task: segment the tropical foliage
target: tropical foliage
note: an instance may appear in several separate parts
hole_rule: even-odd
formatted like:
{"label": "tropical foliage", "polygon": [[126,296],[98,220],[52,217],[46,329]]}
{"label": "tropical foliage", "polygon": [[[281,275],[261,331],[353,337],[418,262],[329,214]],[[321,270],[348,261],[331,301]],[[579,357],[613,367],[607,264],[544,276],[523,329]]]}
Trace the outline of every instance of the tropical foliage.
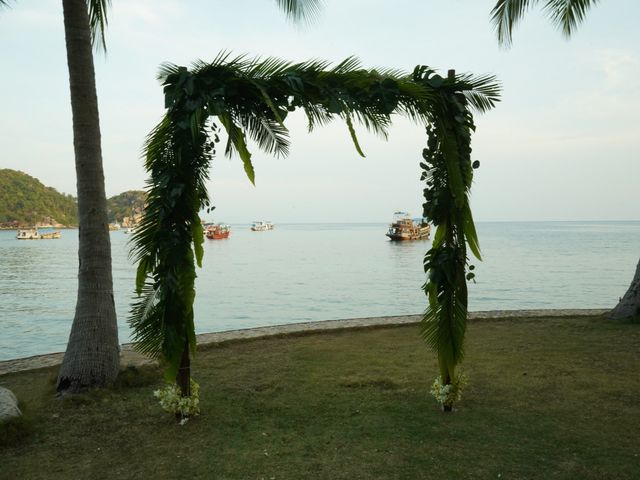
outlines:
{"label": "tropical foliage", "polygon": [[[247,141],[249,137],[266,153],[286,156],[289,146],[288,131],[284,123],[289,113],[299,108],[306,114],[309,130],[338,118],[342,119],[358,153],[364,156],[355,131],[355,123],[386,137],[392,114],[401,114],[429,127],[436,156],[440,155],[452,167],[443,186],[451,190],[450,197],[467,191],[471,178],[467,163],[470,150],[471,115],[466,109],[470,106],[485,112],[497,102],[498,88],[493,77],[452,76],[446,80],[425,67],[418,67],[412,76],[396,70],[366,70],[352,57],[331,68],[327,62],[315,60],[294,64],[277,58],[250,59],[243,56],[232,58],[224,52],[211,63],[197,62],[192,69],[167,64],[162,67],[159,77],[164,86],[166,115],[147,138],[145,167],[149,173],[147,209],[134,239],[132,256],[138,264],[136,283],[139,299],[133,306],[130,321],[139,351],[165,361],[167,378],[176,378],[183,395],[189,395],[189,358],[195,347],[193,304],[194,298],[195,264],[201,265],[203,234],[198,213],[203,208],[211,208],[206,187],[210,163],[217,151],[221,129],[227,133],[226,155],[239,154],[250,182],[255,182],[255,174]],[[457,233],[456,241],[473,238],[472,250],[477,248],[477,240],[469,234],[472,225],[467,198],[463,195],[452,203],[457,212],[444,220],[454,228],[466,228],[467,236]],[[455,283],[454,306],[467,301],[458,296],[467,289]],[[458,261],[464,250],[456,250],[456,259],[463,269],[461,278],[464,284],[464,261]],[[441,316],[460,313],[445,307]],[[446,236],[446,247],[459,246]],[[443,283],[444,289],[453,283]]]}
{"label": "tropical foliage", "polygon": [[[487,76],[474,79],[468,76],[456,77],[452,71],[446,79],[435,76],[432,70],[421,67],[414,72],[414,82],[421,84],[426,84],[439,91],[438,100],[432,107],[432,113],[427,127],[428,143],[423,152],[422,173],[421,180],[425,181],[423,215],[437,227],[431,248],[424,257],[424,268],[428,278],[423,287],[429,302],[421,324],[422,337],[438,354],[441,385],[450,385],[457,378],[455,368],[463,359],[463,349],[467,315],[467,280],[473,280],[474,273],[466,273],[467,263],[467,245],[477,259],[481,260],[479,244],[468,197],[473,177],[473,169],[479,166],[479,161],[472,162],[470,138],[475,127],[470,109],[470,105],[481,111],[491,108],[500,93],[493,77]],[[443,403],[445,410],[450,411],[453,402]]]}
{"label": "tropical foliage", "polygon": [[542,4],[542,10],[555,26],[560,29],[565,36],[569,38],[578,25],[583,21],[588,10],[597,4],[599,0],[498,0],[491,12],[491,20],[496,30],[500,43],[507,46],[511,44],[513,31],[517,24],[528,10],[537,5]]}
{"label": "tropical foliage", "polygon": [[53,188],[43,185],[39,180],[19,171],[8,169],[0,169],[0,226],[31,226],[37,223],[59,223],[66,226],[77,225],[77,206],[75,198],[70,195],[62,194]]}

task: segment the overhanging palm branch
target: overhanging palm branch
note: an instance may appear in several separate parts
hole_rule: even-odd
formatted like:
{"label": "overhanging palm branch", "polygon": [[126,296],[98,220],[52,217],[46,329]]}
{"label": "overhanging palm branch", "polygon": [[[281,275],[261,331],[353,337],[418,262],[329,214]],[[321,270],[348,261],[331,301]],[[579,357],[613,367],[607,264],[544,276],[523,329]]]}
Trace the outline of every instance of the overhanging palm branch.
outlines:
{"label": "overhanging palm branch", "polygon": [[106,53],[105,31],[108,23],[107,13],[111,6],[111,0],[87,0],[89,12],[90,25],[92,40],[94,47]]}
{"label": "overhanging palm branch", "polygon": [[276,0],[277,5],[283,10],[288,17],[294,21],[311,21],[317,17],[322,7],[322,0]]}
{"label": "overhanging palm branch", "polygon": [[[599,0],[545,0],[542,9],[545,14],[552,22],[567,37],[571,36],[577,26],[583,21],[588,10],[597,4]],[[527,11],[534,6],[540,4],[543,0],[498,0],[491,12],[491,21],[496,30],[499,42],[503,45],[508,46],[512,43],[512,35],[516,26]]]}

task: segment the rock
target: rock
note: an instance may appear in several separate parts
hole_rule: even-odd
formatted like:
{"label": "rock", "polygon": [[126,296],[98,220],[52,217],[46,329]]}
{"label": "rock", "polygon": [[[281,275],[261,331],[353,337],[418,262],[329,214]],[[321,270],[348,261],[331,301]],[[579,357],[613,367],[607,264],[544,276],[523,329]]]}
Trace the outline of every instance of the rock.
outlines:
{"label": "rock", "polygon": [[8,420],[12,418],[21,416],[22,414],[18,406],[17,398],[15,396],[10,390],[0,386],[0,422]]}

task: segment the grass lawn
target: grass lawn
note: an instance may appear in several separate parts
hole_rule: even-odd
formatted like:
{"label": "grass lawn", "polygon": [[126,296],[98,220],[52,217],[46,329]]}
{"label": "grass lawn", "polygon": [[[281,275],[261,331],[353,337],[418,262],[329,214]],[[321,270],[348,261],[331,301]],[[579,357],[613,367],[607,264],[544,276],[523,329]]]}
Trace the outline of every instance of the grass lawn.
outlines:
{"label": "grass lawn", "polygon": [[55,399],[52,393],[55,370],[49,369],[0,376],[0,384],[12,389],[23,402],[32,425],[30,436],[10,446],[0,446],[0,479],[108,478],[134,479],[361,479],[433,479],[640,479],[640,324],[618,323],[596,318],[472,321],[468,329],[465,368],[470,383],[456,413],[443,415],[428,392],[437,370],[434,355],[420,342],[417,326],[345,331],[249,341],[199,349],[194,365],[194,377],[201,385],[201,415],[182,427],[159,407],[151,392],[161,384],[158,370],[129,371],[116,388],[68,399]]}

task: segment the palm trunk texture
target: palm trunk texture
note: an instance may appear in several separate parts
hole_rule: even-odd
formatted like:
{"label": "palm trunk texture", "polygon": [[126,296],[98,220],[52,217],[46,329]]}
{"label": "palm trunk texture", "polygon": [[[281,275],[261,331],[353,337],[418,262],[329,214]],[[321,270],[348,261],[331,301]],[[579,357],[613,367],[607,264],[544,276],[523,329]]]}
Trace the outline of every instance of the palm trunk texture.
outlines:
{"label": "palm trunk texture", "polygon": [[622,319],[632,317],[636,315],[640,315],[640,262],[639,260],[634,277],[629,288],[625,294],[620,300],[618,304],[607,316],[611,319]]}
{"label": "palm trunk texture", "polygon": [[62,393],[74,393],[90,387],[107,385],[116,378],[119,368],[119,349],[111,266],[111,254],[101,149],[101,140],[90,28],[86,0],[62,0],[68,65],[69,70],[78,201],[79,231],[79,264],[77,304],[69,340],[58,379],[57,390]]}

